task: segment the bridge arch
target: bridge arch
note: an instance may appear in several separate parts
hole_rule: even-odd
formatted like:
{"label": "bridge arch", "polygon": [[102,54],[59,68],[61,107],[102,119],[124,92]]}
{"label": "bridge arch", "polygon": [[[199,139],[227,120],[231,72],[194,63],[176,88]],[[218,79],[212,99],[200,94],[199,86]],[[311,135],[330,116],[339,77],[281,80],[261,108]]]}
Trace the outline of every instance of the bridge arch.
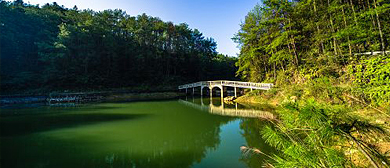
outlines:
{"label": "bridge arch", "polygon": [[217,86],[212,86],[210,87],[212,91],[214,88],[219,88],[221,91],[223,89],[222,86],[216,85]]}
{"label": "bridge arch", "polygon": [[211,88],[202,86],[201,89],[201,95],[208,94],[206,95],[210,94],[211,90]]}
{"label": "bridge arch", "polygon": [[213,95],[216,96],[217,95],[217,91],[219,90],[219,94],[221,94],[223,91],[223,87],[221,86],[210,86],[210,92],[212,97]]}

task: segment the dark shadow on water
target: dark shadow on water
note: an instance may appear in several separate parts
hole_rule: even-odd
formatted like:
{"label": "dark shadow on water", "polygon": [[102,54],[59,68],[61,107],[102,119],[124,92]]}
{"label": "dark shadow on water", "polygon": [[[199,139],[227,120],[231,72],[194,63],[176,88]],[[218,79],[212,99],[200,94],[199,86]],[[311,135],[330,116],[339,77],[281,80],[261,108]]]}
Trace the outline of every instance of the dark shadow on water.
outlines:
{"label": "dark shadow on water", "polygon": [[46,103],[28,103],[24,104],[4,104],[0,105],[0,109],[18,109],[33,108],[38,108],[44,106],[46,106]]}
{"label": "dark shadow on water", "polygon": [[[252,116],[248,115],[243,115],[246,111],[244,110],[248,109],[249,113],[254,112],[266,114],[273,114],[272,111],[274,111],[274,107],[264,104],[259,104],[258,106],[250,105],[246,105],[240,104],[233,102],[224,102],[218,97],[209,98],[191,97],[185,97],[178,101],[180,102],[194,108],[203,110],[213,114],[227,116],[234,116],[239,117],[241,121],[239,126],[242,132],[240,132],[242,137],[245,138],[246,144],[241,145],[251,148],[258,149],[267,155],[251,152],[243,153],[239,160],[244,163],[248,167],[263,167],[267,163],[272,162],[272,160],[267,156],[271,156],[276,153],[276,149],[267,144],[263,138],[261,133],[263,128],[267,125],[272,127],[273,123],[269,121],[264,118],[261,118],[262,115],[257,116],[252,118]],[[234,109],[242,113],[239,115],[234,113]],[[233,109],[233,113],[229,114],[229,109]],[[217,111],[223,109],[225,110],[222,113]]]}
{"label": "dark shadow on water", "polygon": [[74,113],[83,112],[81,113],[87,112],[91,112],[99,110],[112,110],[120,108],[118,107],[100,106],[96,106],[96,103],[91,103],[87,104],[76,104],[73,106],[61,104],[56,104],[52,105],[42,104],[29,106],[33,104],[27,105],[22,105],[19,108],[17,104],[15,107],[5,108],[1,109],[0,112],[0,116],[1,118],[6,117],[25,116],[30,115],[37,116],[35,115],[52,114],[57,114],[70,112]]}
{"label": "dark shadow on water", "polygon": [[[117,111],[108,110],[82,113],[81,111],[65,113],[45,114],[21,116],[12,116],[1,118],[1,137],[0,149],[1,167],[72,167],[76,168],[80,167],[190,167],[195,162],[200,162],[207,154],[208,150],[216,150],[221,141],[220,136],[221,126],[229,122],[233,118],[207,114],[174,101],[160,102],[126,104],[107,104],[101,106],[111,106],[122,108]],[[55,130],[57,128],[79,126],[74,129]],[[85,124],[98,123],[102,124],[81,127]],[[118,122],[103,123],[104,121],[122,121]],[[53,130],[53,132],[42,132],[46,130]],[[37,134],[30,134],[38,131],[42,131]]]}
{"label": "dark shadow on water", "polygon": [[74,126],[92,124],[100,122],[135,119],[148,116],[145,114],[116,114],[94,113],[82,113],[78,114],[72,113],[62,113],[60,114],[54,114],[32,115],[27,115],[12,117],[4,117],[0,118],[0,137],[13,136],[23,135],[25,134],[56,129],[64,127],[70,127]]}
{"label": "dark shadow on water", "polygon": [[241,132],[242,136],[246,139],[247,145],[248,147],[258,149],[262,152],[266,154],[267,155],[250,152],[246,155],[243,155],[240,160],[245,163],[248,167],[263,167],[267,163],[272,163],[273,161],[267,156],[273,156],[273,154],[277,154],[276,152],[277,150],[266,143],[262,136],[262,129],[263,129],[265,125],[272,126],[272,123],[260,120],[247,119],[243,119],[241,123],[240,122],[240,127],[243,132]]}
{"label": "dark shadow on water", "polygon": [[[53,107],[10,110],[8,109],[0,114],[0,167],[72,167],[76,168],[80,167],[189,167],[206,160],[208,167],[232,167],[229,161],[220,162],[232,156],[237,159],[234,163],[240,167],[259,167],[267,160],[263,156],[255,155],[239,158],[240,155],[228,155],[240,151],[240,144],[260,149],[264,152],[271,155],[272,151],[261,138],[260,129],[264,126],[264,122],[253,118],[244,119],[239,117],[219,115],[208,113],[176,101],[154,102],[100,104],[80,107]],[[222,129],[225,135],[244,138],[247,143],[239,144],[227,144],[235,146],[235,150],[226,147],[226,136],[221,136]],[[210,105],[211,99],[188,99],[188,102],[199,105]],[[240,132],[228,132],[237,130],[232,127],[221,127],[238,119],[240,120]],[[210,153],[217,150],[226,152],[222,157],[214,158]],[[224,107],[237,109],[242,107],[225,103]],[[211,159],[217,162],[207,162]]]}

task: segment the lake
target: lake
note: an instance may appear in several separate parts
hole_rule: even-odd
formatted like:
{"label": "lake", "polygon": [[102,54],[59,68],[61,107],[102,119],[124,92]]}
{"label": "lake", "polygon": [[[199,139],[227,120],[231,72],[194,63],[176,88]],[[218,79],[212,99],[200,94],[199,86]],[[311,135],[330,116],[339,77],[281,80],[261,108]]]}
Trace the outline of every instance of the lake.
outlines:
{"label": "lake", "polygon": [[237,104],[225,104],[218,98],[204,99],[186,97],[180,100],[153,101],[118,103],[103,103],[79,105],[75,104],[61,104],[54,106],[43,105],[33,106],[18,106],[10,108],[2,108],[0,114],[0,157],[1,167],[7,168],[18,167],[61,167],[65,168],[98,167],[224,167],[238,168],[243,167],[260,167],[268,158],[263,154],[243,153],[239,150],[242,145],[257,148],[268,155],[272,155],[274,150],[265,143],[261,136],[260,130],[268,122],[249,116],[242,117],[244,113],[239,110],[264,112],[262,107],[249,107]]}

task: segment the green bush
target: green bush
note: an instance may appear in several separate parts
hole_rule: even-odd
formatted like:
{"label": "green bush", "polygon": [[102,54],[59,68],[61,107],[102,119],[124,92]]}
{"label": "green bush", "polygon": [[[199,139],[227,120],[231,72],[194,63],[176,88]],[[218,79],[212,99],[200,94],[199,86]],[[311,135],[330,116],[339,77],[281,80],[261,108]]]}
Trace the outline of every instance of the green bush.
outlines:
{"label": "green bush", "polygon": [[349,72],[353,79],[353,83],[359,87],[357,90],[363,93],[365,99],[375,104],[390,104],[390,56],[381,55],[377,56],[367,59],[365,59],[354,65],[349,65]]}
{"label": "green bush", "polygon": [[[353,116],[349,114],[350,110],[342,106],[330,106],[326,104],[317,103],[314,99],[309,99],[301,103],[294,102],[285,103],[276,111],[279,115],[279,121],[272,126],[265,126],[262,131],[262,135],[266,142],[280,151],[279,155],[272,157],[274,167],[355,167],[350,157],[348,157],[344,151],[349,151],[354,150],[366,154],[366,158],[371,158],[373,163],[382,166],[389,164],[381,155],[378,155],[378,151],[367,142],[363,141],[362,136],[356,136],[357,131],[361,135],[372,137],[388,137],[387,133],[381,126],[369,123]],[[344,145],[352,142],[355,145]]]}
{"label": "green bush", "polygon": [[342,94],[343,96],[344,89],[336,85],[335,79],[326,77],[321,77],[315,79],[308,82],[304,85],[304,90],[303,97],[306,98],[315,98],[318,100],[322,100],[328,102],[335,103],[339,103],[343,101]]}

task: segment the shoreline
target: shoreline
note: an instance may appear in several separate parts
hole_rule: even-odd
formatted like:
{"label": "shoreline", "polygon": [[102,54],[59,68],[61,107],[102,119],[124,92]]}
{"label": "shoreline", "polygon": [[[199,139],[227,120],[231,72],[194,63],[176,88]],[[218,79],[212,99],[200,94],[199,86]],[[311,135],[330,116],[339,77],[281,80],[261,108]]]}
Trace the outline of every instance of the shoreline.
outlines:
{"label": "shoreline", "polygon": [[[385,114],[387,106],[381,106],[375,107],[370,104],[366,104],[350,98],[348,96],[344,96],[347,91],[341,91],[333,93],[341,96],[328,97],[322,92],[310,92],[310,88],[307,88],[297,85],[292,87],[279,88],[265,92],[257,92],[257,91],[248,93],[239,97],[234,101],[241,104],[257,105],[266,104],[273,106],[275,109],[276,114],[281,114],[285,116],[291,114],[292,117],[296,117],[293,110],[283,107],[287,104],[295,104],[302,109],[298,108],[294,110],[302,110],[307,105],[306,101],[311,99],[320,105],[331,111],[337,112],[339,110],[344,110],[344,112],[349,112],[350,116],[361,121],[374,125],[383,126],[383,132],[390,132],[389,126],[390,118]],[[361,136],[360,140],[368,141],[377,148],[379,153],[384,154],[390,150],[390,142],[385,139],[373,139],[369,136]],[[344,151],[345,156],[355,158],[351,161],[357,165],[364,167],[368,166],[369,164],[365,157],[356,152],[357,153],[349,153]],[[339,141],[340,144],[348,146],[349,145]],[[290,113],[286,113],[287,110]],[[283,121],[287,123],[289,121]]]}
{"label": "shoreline", "polygon": [[46,103],[50,104],[69,103],[79,103],[102,102],[128,102],[135,101],[158,100],[173,99],[182,96],[182,93],[170,91],[143,92],[111,92],[107,91],[105,92],[88,92],[66,93],[51,93],[47,94],[27,95],[0,95],[0,106],[12,105],[17,104],[27,104]]}

